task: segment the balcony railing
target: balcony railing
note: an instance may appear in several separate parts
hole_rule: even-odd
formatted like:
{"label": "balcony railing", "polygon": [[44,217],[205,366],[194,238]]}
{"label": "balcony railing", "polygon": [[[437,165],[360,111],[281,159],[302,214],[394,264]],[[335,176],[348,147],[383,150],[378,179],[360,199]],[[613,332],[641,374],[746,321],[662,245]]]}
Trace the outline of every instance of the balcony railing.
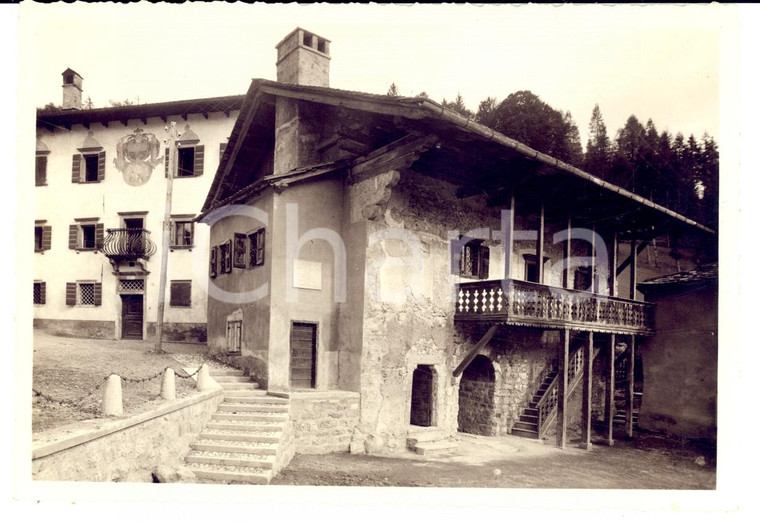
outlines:
{"label": "balcony railing", "polygon": [[139,259],[143,259],[148,260],[156,251],[157,247],[150,239],[150,232],[144,229],[136,228],[122,228],[118,229],[107,229],[107,234],[104,239],[101,251],[113,261],[129,261]]}
{"label": "balcony railing", "polygon": [[508,279],[458,284],[456,289],[457,297],[455,321],[476,321],[551,328],[567,328],[590,331],[647,334],[652,330],[654,306],[648,303],[613,297],[587,292],[554,287],[518,280]]}

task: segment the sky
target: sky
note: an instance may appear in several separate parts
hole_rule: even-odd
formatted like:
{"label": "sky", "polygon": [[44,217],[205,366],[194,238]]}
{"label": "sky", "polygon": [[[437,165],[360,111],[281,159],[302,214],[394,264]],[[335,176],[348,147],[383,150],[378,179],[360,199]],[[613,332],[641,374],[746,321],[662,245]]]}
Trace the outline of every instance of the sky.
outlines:
{"label": "sky", "polygon": [[84,77],[84,98],[90,97],[97,108],[125,98],[145,103],[245,93],[252,78],[275,79],[275,45],[297,25],[331,40],[331,87],[384,94],[394,81],[403,95],[415,95],[423,91],[436,101],[451,100],[460,93],[471,111],[488,95],[501,100],[514,91],[529,90],[556,109],[572,112],[585,146],[592,109],[598,102],[611,137],[633,113],[644,123],[651,117],[658,129],[700,136],[706,132],[720,140],[721,31],[731,30],[736,23],[736,10],[729,6],[634,6],[313,5],[246,5],[217,3],[196,5],[22,5],[19,27],[20,60],[31,65],[22,68],[20,81],[32,87],[24,93],[35,106],[61,102],[61,72],[70,66]]}

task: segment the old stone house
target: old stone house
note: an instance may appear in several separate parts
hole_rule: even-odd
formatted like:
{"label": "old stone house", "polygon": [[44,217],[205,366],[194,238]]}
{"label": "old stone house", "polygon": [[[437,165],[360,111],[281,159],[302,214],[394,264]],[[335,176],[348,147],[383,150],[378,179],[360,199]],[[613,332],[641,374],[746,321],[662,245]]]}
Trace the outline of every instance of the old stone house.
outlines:
{"label": "old stone house", "polygon": [[[565,445],[570,421],[579,422],[584,445],[590,444],[593,389],[601,389],[606,437],[612,443],[614,406],[614,350],[622,341],[632,361],[637,348],[652,332],[653,308],[636,295],[637,256],[644,242],[674,229],[712,235],[713,231],[674,212],[510,139],[426,98],[391,97],[329,88],[329,40],[298,28],[277,45],[277,81],[252,80],[199,219],[210,226],[208,341],[213,350],[246,370],[268,390],[302,398],[337,389],[334,401],[360,399],[360,416],[341,436],[335,449],[387,453],[424,440],[441,446],[457,430],[491,435],[514,434],[541,438],[556,427],[558,444]],[[633,387],[629,388],[625,411],[626,429],[633,429]],[[625,260],[617,257],[621,242],[632,252]],[[590,369],[594,357],[599,371]]]}
{"label": "old stone house", "polygon": [[82,109],[83,78],[70,68],[63,72],[63,107],[37,111],[36,173],[34,195],[35,212],[34,279],[34,327],[74,336],[109,338],[147,338],[154,335],[157,312],[160,259],[168,167],[165,145],[165,126],[174,121],[181,132],[176,169],[173,173],[173,199],[165,321],[165,340],[206,341],[208,229],[194,224],[244,96],[235,96],[90,109]]}

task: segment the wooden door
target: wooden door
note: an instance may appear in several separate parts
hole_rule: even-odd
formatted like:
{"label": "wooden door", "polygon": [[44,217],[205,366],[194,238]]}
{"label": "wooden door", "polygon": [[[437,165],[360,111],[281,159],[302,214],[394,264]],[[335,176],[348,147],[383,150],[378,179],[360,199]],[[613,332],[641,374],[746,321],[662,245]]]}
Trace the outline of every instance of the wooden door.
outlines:
{"label": "wooden door", "polygon": [[143,323],[143,295],[122,295],[122,338],[127,339],[142,339]]}
{"label": "wooden door", "polygon": [[316,324],[293,322],[291,330],[290,385],[294,388],[314,388],[316,377]]}
{"label": "wooden door", "polygon": [[411,425],[426,426],[432,426],[433,373],[429,366],[419,365],[413,373],[410,420]]}

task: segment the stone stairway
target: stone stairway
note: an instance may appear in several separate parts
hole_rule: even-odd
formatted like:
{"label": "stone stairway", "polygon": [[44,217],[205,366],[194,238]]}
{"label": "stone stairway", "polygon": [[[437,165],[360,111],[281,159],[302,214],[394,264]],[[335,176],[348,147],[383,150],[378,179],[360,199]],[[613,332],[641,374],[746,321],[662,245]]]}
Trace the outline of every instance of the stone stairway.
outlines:
{"label": "stone stairway", "polygon": [[532,439],[538,439],[538,410],[536,406],[549,388],[557,374],[557,370],[553,368],[546,376],[540,385],[536,390],[528,406],[523,410],[519,420],[515,422],[510,433],[516,436]]}
{"label": "stone stairway", "polygon": [[268,484],[277,470],[278,451],[289,416],[289,399],[269,396],[266,391],[258,389],[259,385],[243,375],[243,371],[229,369],[225,370],[211,370],[210,375],[222,386],[224,399],[195,442],[190,445],[191,450],[185,459],[186,467],[194,473],[199,482],[263,484]]}
{"label": "stone stairway", "polygon": [[407,435],[407,447],[414,452],[420,455],[445,455],[454,453],[458,446],[456,440],[446,435],[444,430],[434,427],[423,427],[411,426]]}

